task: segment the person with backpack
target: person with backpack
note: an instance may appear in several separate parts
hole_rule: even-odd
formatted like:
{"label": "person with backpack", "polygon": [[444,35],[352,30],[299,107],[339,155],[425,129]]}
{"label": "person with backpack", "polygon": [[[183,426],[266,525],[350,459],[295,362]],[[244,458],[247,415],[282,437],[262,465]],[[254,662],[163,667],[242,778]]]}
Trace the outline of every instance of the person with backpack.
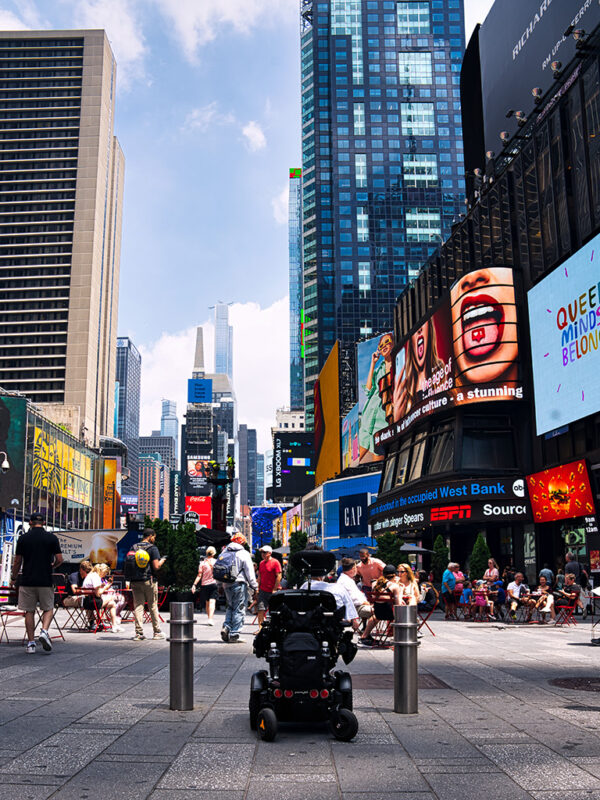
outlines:
{"label": "person with backpack", "polygon": [[133,596],[135,631],[134,640],[139,641],[144,640],[143,622],[144,604],[147,603],[152,623],[154,640],[165,639],[165,634],[161,631],[158,610],[158,583],[156,579],[156,575],[166,560],[166,556],[162,558],[155,544],[156,534],[152,528],[144,528],[142,541],[133,545],[126,555],[125,564],[125,579],[130,582]]}
{"label": "person with backpack", "polygon": [[223,584],[226,601],[226,612],[225,619],[221,632],[221,639],[227,643],[235,643],[240,641],[239,633],[244,624],[247,602],[246,592],[248,586],[256,595],[258,587],[251,555],[243,546],[247,541],[243,534],[236,532],[231,537],[231,542],[223,550],[213,566],[213,576],[215,580]]}

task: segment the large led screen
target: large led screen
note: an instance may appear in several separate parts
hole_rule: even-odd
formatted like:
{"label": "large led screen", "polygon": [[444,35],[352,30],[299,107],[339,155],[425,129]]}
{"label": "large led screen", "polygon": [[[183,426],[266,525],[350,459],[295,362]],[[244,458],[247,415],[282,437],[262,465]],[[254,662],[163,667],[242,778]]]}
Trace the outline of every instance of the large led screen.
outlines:
{"label": "large led screen", "polygon": [[547,522],[578,517],[595,514],[595,504],[585,461],[580,460],[527,476],[527,483],[535,522]]}
{"label": "large led screen", "polygon": [[598,235],[547,277],[528,292],[537,435],[541,435],[600,410],[600,235]]}
{"label": "large led screen", "polygon": [[375,453],[374,434],[391,422],[391,384],[393,373],[393,352],[395,341],[391,332],[357,343],[358,412],[359,416],[358,439],[359,450],[358,455],[358,463],[362,464],[380,460],[384,457]]}
{"label": "large led screen", "polygon": [[419,420],[436,412],[448,411],[454,406],[480,402],[519,399],[524,395],[519,376],[518,324],[512,269],[503,267],[474,270],[456,281],[441,306],[418,327],[397,349],[394,360],[393,417],[397,427],[393,434],[400,433]]}
{"label": "large led screen", "polygon": [[187,494],[193,496],[209,495],[212,489],[208,483],[209,471],[209,457],[204,455],[199,456],[189,455],[187,457],[186,475],[187,483]]}
{"label": "large led screen", "polygon": [[314,489],[315,475],[315,463],[313,437],[312,433],[303,432],[289,433],[282,433],[276,432],[273,436],[274,449],[273,454],[273,497],[275,501],[291,498],[300,498]]}

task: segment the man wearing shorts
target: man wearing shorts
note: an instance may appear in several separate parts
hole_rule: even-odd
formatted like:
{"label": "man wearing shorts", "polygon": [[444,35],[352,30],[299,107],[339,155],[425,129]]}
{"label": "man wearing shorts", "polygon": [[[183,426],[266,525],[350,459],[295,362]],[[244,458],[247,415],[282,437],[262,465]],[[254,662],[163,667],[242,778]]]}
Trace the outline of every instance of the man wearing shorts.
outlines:
{"label": "man wearing shorts", "polygon": [[265,545],[260,550],[262,559],[259,565],[258,580],[258,597],[257,608],[259,629],[264,621],[268,607],[269,601],[273,593],[279,589],[281,578],[281,566],[278,560],[272,556],[272,547]]}
{"label": "man wearing shorts", "polygon": [[18,538],[11,576],[11,582],[14,583],[22,566],[22,573],[18,595],[18,608],[25,612],[25,625],[27,638],[26,653],[35,655],[36,647],[34,638],[35,620],[35,612],[38,602],[42,612],[42,629],[39,636],[39,641],[45,651],[52,651],[52,646],[48,630],[54,611],[54,591],[51,572],[63,562],[59,540],[53,533],[46,532],[43,526],[44,517],[38,513],[31,516],[29,530]]}

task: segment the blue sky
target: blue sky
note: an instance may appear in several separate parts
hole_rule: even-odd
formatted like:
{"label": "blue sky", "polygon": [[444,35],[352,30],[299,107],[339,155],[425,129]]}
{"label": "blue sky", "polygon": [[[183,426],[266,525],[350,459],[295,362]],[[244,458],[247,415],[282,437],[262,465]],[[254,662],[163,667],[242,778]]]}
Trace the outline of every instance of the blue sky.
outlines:
{"label": "blue sky", "polygon": [[[31,28],[105,28],[118,62],[118,91],[115,130],[127,158],[121,260],[119,334],[131,336],[143,353],[142,433],[158,426],[161,396],[176,399],[181,414],[185,400],[185,381],[192,369],[194,326],[211,322],[208,307],[218,300],[235,303],[231,313],[235,327],[234,372],[240,420],[258,428],[260,447],[266,448],[275,409],[288,401],[288,366],[286,297],[288,289],[287,200],[288,167],[300,166],[299,0],[0,0],[0,29]],[[486,15],[492,0],[466,0],[467,30]],[[260,394],[256,390],[256,375],[263,375]]]}

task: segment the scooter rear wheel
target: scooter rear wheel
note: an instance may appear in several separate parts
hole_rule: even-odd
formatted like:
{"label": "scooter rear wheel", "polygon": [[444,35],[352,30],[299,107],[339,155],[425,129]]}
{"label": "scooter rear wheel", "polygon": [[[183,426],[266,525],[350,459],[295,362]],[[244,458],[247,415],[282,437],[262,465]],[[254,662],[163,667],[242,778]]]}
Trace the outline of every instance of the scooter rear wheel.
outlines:
{"label": "scooter rear wheel", "polygon": [[329,721],[329,727],[331,732],[335,738],[341,741],[350,741],[355,737],[358,731],[358,721],[354,713],[345,708],[341,708],[333,713]]}
{"label": "scooter rear wheel", "polygon": [[257,727],[260,738],[264,741],[273,741],[277,733],[278,727],[277,718],[273,709],[267,707],[260,710],[257,717]]}

